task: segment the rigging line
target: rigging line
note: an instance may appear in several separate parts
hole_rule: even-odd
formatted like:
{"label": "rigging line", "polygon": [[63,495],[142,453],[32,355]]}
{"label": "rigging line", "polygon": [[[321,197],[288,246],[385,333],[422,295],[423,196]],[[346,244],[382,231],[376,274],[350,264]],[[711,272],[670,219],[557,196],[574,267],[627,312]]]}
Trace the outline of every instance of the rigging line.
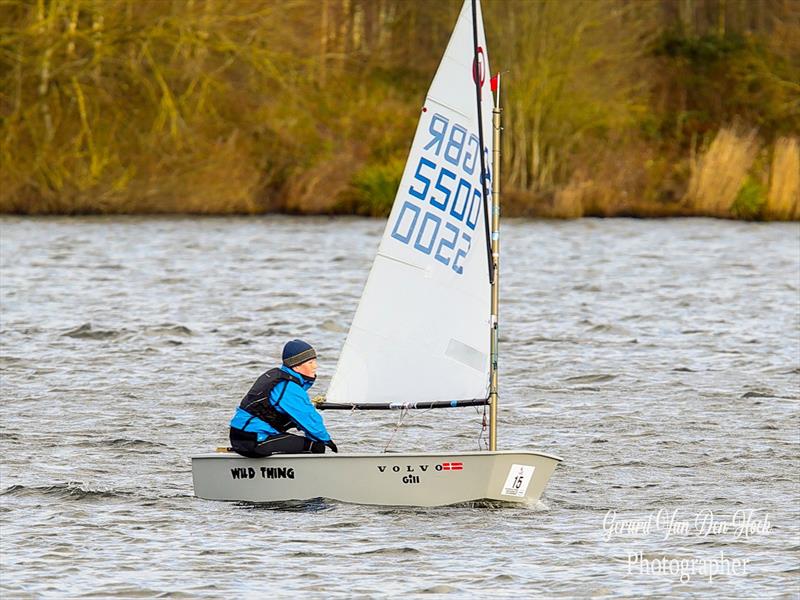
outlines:
{"label": "rigging line", "polygon": [[400,413],[399,418],[397,422],[394,430],[389,440],[383,450],[383,454],[387,452],[401,426],[405,416],[408,414],[408,409],[403,409]]}
{"label": "rigging line", "polygon": [[477,9],[476,0],[472,0],[471,4],[472,10],[474,52],[473,67],[473,78],[475,82],[478,120],[478,127],[480,150],[481,176],[484,222],[487,256],[488,275],[490,284],[494,283],[495,277],[491,245],[491,235],[489,223],[485,155],[485,141],[483,129],[480,64],[478,58],[478,42]]}
{"label": "rigging line", "polygon": [[[486,411],[488,410],[485,404],[483,410],[481,417],[481,429],[479,433],[478,440],[478,451],[488,450],[489,446],[486,439],[487,426],[488,424]],[[481,414],[481,413],[476,406],[476,414]]]}
{"label": "rigging line", "polygon": [[[393,433],[383,451],[383,453],[386,453],[402,423],[406,416],[410,414],[409,408],[404,408],[401,412],[400,417]],[[425,414],[433,409],[429,408],[425,410],[418,414]]]}

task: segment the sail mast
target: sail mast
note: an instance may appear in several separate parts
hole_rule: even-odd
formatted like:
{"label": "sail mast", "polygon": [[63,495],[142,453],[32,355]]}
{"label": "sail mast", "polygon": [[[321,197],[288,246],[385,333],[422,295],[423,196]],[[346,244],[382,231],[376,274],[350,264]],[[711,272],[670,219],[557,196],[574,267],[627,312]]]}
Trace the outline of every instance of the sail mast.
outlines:
{"label": "sail mast", "polygon": [[499,184],[500,156],[501,116],[500,99],[500,73],[497,77],[497,91],[493,113],[493,152],[492,181],[493,185],[492,198],[492,219],[491,242],[493,273],[491,292],[491,335],[490,350],[491,354],[490,363],[490,450],[495,452],[497,443],[498,376],[498,327],[499,305],[499,261],[500,257],[499,228],[500,206],[499,208],[500,188]]}

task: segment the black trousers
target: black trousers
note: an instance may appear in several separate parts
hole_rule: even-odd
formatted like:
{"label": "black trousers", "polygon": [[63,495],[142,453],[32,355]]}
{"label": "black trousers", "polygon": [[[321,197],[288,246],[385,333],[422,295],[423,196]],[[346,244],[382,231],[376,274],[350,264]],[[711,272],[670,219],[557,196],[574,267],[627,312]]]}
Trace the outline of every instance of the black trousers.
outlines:
{"label": "black trousers", "polygon": [[258,442],[255,433],[243,431],[235,428],[230,428],[230,439],[232,449],[240,455],[250,458],[266,457],[276,453],[325,453],[325,447],[323,443],[313,441],[305,437],[288,433],[283,433],[272,436],[262,442]]}

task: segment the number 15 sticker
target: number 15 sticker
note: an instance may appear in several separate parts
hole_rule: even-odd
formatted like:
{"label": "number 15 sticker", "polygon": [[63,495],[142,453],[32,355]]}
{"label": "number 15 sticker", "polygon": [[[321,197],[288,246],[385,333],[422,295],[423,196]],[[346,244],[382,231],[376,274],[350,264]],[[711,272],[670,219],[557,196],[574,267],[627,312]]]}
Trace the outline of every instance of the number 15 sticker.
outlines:
{"label": "number 15 sticker", "polygon": [[501,493],[502,495],[520,497],[524,497],[528,486],[532,478],[535,468],[532,466],[513,464],[510,469]]}

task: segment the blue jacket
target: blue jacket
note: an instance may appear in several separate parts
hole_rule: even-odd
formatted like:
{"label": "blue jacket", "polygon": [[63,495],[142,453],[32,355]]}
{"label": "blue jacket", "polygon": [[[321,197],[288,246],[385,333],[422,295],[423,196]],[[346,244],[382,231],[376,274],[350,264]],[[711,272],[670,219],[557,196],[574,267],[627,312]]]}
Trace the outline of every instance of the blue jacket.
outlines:
{"label": "blue jacket", "polygon": [[[312,387],[314,380],[305,377],[288,367],[282,365],[280,369],[298,379],[303,385],[288,380],[277,383],[270,393],[270,401],[277,412],[288,415],[298,429],[304,432],[307,437],[315,441],[327,442],[332,439],[326,429],[322,418],[310,401],[307,391]],[[269,437],[280,433],[265,421],[252,415],[243,409],[239,407],[230,423],[230,427],[255,433],[259,442],[263,442]]]}

